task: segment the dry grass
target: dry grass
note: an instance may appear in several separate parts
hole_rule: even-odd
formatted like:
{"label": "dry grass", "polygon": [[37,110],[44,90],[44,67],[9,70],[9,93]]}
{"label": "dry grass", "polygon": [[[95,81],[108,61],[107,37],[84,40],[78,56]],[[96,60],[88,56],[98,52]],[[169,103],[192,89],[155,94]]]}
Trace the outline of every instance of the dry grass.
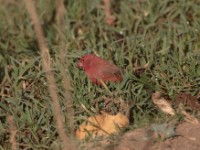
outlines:
{"label": "dry grass", "polygon": [[17,130],[15,125],[13,116],[9,116],[8,118],[8,122],[10,127],[10,141],[12,149],[13,150],[17,150],[18,148],[16,140],[16,136]]}
{"label": "dry grass", "polygon": [[116,18],[112,13],[111,8],[111,1],[109,0],[103,0],[104,2],[105,17],[105,22],[109,25],[114,25]]}
{"label": "dry grass", "polygon": [[67,114],[68,128],[69,133],[72,134],[74,130],[74,109],[71,90],[71,82],[68,76],[65,71],[69,69],[69,62],[65,59],[63,54],[66,53],[67,53],[67,45],[63,39],[63,33],[67,32],[66,31],[67,26],[65,16],[66,11],[65,9],[63,0],[56,0],[56,19],[58,34],[57,33],[59,44],[59,54],[60,62],[61,64],[65,64],[65,68],[64,69],[61,65],[59,69],[63,80],[62,85],[63,86],[65,91],[64,94],[64,98],[65,96]]}
{"label": "dry grass", "polygon": [[56,121],[58,132],[63,145],[62,149],[64,150],[71,149],[73,150],[75,148],[73,144],[70,140],[70,139],[66,134],[64,126],[64,122],[62,120],[63,116],[62,114],[60,105],[57,93],[57,88],[54,76],[52,71],[51,64],[51,58],[49,53],[49,49],[46,42],[45,43],[45,39],[42,28],[40,24],[39,18],[38,18],[35,7],[32,1],[33,0],[26,0],[26,5],[27,11],[28,11],[32,21],[34,29],[35,29],[37,40],[41,53],[42,60],[43,64],[43,67],[46,73],[46,79],[47,77],[49,91],[52,99],[52,106],[54,114],[54,118]]}

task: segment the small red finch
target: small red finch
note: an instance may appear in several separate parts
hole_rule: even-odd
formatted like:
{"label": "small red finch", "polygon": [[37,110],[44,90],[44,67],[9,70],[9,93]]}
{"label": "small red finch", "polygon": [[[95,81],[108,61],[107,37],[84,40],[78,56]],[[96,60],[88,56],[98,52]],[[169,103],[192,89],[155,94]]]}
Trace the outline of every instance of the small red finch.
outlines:
{"label": "small red finch", "polygon": [[86,74],[93,83],[100,85],[102,85],[101,79],[104,82],[110,81],[111,82],[115,82],[122,81],[122,73],[120,69],[115,65],[92,54],[87,54],[80,58],[79,63],[78,61],[77,67],[82,68],[86,73]]}

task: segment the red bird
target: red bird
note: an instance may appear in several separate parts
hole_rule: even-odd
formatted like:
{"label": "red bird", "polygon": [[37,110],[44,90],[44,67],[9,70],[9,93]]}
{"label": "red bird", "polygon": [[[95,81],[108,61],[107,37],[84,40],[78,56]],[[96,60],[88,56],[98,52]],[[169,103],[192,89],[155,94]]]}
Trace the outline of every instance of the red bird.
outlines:
{"label": "red bird", "polygon": [[87,54],[80,58],[79,63],[78,61],[77,67],[82,68],[86,73],[86,74],[93,83],[100,85],[102,85],[101,79],[104,82],[110,81],[111,82],[115,82],[122,81],[122,73],[120,69],[115,65],[92,54]]}

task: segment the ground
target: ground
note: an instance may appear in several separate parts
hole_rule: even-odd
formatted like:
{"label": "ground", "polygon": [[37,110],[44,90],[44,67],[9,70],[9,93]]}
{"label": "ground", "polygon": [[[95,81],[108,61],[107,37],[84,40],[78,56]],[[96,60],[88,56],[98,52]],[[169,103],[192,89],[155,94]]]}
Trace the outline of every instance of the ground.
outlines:
{"label": "ground", "polygon": [[89,142],[90,144],[87,143],[85,149],[89,149],[100,150],[104,149],[109,150],[181,150],[199,150],[200,148],[200,124],[192,124],[188,122],[182,121],[184,122],[181,122],[176,125],[175,132],[176,134],[172,137],[165,139],[161,139],[158,135],[154,134],[151,134],[151,137],[147,138],[148,130],[148,128],[142,128],[129,131],[124,134],[120,137],[119,136],[116,144],[115,142],[117,141],[108,140],[104,140],[100,142],[95,143],[95,145]]}
{"label": "ground", "polygon": [[[199,144],[199,126],[194,124],[200,119],[200,21],[200,0],[53,0],[31,0],[35,3],[30,6],[30,0],[0,0],[0,149],[24,149],[59,150],[63,147],[68,148],[67,144],[77,143],[76,150],[88,145],[89,150],[94,148],[107,149],[128,149],[128,145],[132,149],[198,149]],[[103,111],[113,116],[120,112],[128,118],[131,123],[128,128],[115,135],[108,137],[106,141],[98,143],[101,139],[90,139],[86,142],[78,140],[73,134],[87,118],[101,114]],[[107,83],[103,86],[96,85],[89,80],[84,71],[77,67],[78,59],[87,54],[94,54],[111,63],[115,64],[123,74],[123,81],[115,83]],[[43,26],[41,30],[35,30],[39,25]],[[164,109],[163,104],[168,105],[169,110]],[[99,74],[106,69],[97,69]],[[35,5],[37,15],[32,12]],[[38,15],[39,21],[33,19]],[[112,72],[111,75],[115,76],[117,74]]]}
{"label": "ground", "polygon": [[176,136],[173,137],[165,140],[163,141],[156,141],[156,142],[152,140],[144,140],[143,137],[145,137],[145,129],[138,129],[127,133],[121,138],[119,146],[114,150],[181,150],[199,150],[200,148],[200,124],[196,125],[191,124],[187,122],[181,122],[176,128]]}

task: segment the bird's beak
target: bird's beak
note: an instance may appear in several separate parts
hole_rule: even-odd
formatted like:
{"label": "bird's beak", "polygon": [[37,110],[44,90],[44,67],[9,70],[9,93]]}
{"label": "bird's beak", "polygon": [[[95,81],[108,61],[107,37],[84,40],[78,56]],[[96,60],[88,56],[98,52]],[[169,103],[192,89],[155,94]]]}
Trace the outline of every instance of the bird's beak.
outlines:
{"label": "bird's beak", "polygon": [[82,68],[83,66],[84,65],[80,62],[78,62],[77,65],[78,68]]}

